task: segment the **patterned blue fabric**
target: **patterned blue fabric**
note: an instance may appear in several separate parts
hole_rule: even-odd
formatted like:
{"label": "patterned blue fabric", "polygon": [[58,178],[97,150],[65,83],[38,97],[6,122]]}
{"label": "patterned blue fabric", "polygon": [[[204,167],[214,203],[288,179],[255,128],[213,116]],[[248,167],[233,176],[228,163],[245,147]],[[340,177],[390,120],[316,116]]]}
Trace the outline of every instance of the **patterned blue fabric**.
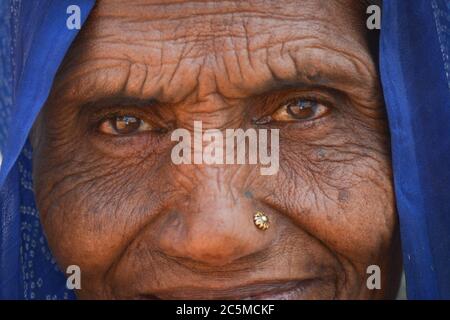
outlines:
{"label": "patterned blue fabric", "polygon": [[49,92],[56,72],[68,48],[77,34],[77,30],[69,30],[66,26],[68,5],[79,5],[83,22],[94,5],[94,0],[0,0],[0,37],[1,41],[0,56],[0,180],[0,299],[65,299],[74,298],[74,294],[65,288],[65,276],[58,268],[50,252],[43,234],[34,200],[31,178],[31,164],[32,152],[30,147],[26,142],[29,131]]}
{"label": "patterned blue fabric", "polygon": [[[450,189],[450,68],[449,60],[450,20],[450,0],[385,0],[383,8],[383,24],[381,37],[380,66],[383,88],[385,94],[392,140],[394,179],[400,222],[405,270],[409,298],[450,298],[450,204],[447,200]],[[32,150],[27,141],[29,131],[50,90],[55,73],[77,32],[66,28],[66,8],[73,3],[81,8],[83,22],[94,5],[94,0],[0,0],[0,243],[0,299],[74,299],[74,294],[66,289],[64,275],[58,268],[50,252],[40,225],[38,212],[35,205],[31,177]]]}
{"label": "patterned blue fabric", "polygon": [[392,143],[392,151],[395,191],[400,223],[402,246],[407,289],[409,299],[450,299],[450,118],[449,42],[450,38],[450,0],[415,0],[413,1],[384,1],[384,8],[381,41],[381,75],[387,106]]}

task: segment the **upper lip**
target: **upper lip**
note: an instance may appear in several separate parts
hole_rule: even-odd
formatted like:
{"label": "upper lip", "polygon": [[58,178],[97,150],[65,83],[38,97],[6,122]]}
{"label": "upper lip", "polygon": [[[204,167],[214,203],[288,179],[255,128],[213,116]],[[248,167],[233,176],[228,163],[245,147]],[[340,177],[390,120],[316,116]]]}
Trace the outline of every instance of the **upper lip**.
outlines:
{"label": "upper lip", "polygon": [[179,287],[171,289],[158,290],[150,294],[140,294],[138,298],[157,299],[216,299],[220,300],[237,299],[269,299],[281,294],[297,291],[300,291],[319,279],[306,279],[304,280],[295,280],[271,281],[251,283],[243,286],[223,288],[219,289],[206,287],[196,287],[192,286],[188,287]]}

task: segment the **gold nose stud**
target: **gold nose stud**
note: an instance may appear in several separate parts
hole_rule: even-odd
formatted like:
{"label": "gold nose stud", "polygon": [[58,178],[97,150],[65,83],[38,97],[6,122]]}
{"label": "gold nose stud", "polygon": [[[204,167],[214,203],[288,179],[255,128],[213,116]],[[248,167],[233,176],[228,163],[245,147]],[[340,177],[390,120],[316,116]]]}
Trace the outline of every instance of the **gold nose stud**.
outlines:
{"label": "gold nose stud", "polygon": [[259,211],[257,211],[254,216],[254,223],[258,229],[265,231],[266,230],[269,228],[269,218],[263,213]]}

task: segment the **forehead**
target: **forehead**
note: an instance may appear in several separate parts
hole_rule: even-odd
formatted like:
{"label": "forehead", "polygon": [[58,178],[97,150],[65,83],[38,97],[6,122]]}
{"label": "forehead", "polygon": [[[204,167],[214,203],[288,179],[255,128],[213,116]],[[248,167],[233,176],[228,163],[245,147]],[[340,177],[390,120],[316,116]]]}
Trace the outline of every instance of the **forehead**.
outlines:
{"label": "forehead", "polygon": [[130,1],[104,0],[98,2],[87,23],[67,56],[59,77],[59,85],[64,88],[76,85],[78,91],[83,90],[84,95],[103,93],[112,94],[120,90],[123,94],[145,99],[150,98],[170,102],[181,101],[193,93],[197,96],[205,96],[217,92],[228,98],[239,98],[261,93],[279,83],[314,82],[319,85],[336,82],[343,86],[364,82],[371,86],[370,76],[374,73],[374,67],[367,49],[363,2],[359,0],[247,1],[173,1],[165,3],[160,1],[140,0]]}

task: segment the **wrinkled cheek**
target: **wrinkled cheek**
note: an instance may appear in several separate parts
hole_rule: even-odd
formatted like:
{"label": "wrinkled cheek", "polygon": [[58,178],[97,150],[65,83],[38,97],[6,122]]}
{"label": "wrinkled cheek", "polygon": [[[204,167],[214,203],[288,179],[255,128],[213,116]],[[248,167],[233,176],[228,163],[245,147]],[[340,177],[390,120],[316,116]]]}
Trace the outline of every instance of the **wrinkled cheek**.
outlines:
{"label": "wrinkled cheek", "polygon": [[[107,235],[101,230],[106,228],[107,220],[91,215],[88,209],[88,202],[78,206],[78,200],[67,195],[64,200],[54,200],[48,211],[42,213],[42,220],[45,233],[48,239],[50,247],[59,265],[64,268],[69,265],[79,265],[84,275],[101,272],[104,267],[106,262],[111,260],[111,252],[115,252],[114,233]],[[100,228],[98,226],[102,223],[106,224]]]}
{"label": "wrinkled cheek", "polygon": [[[352,188],[348,189],[348,202],[337,209],[337,213],[328,213],[328,217],[323,220],[323,228],[330,231],[324,236],[331,249],[333,250],[346,271],[346,283],[360,289],[359,297],[382,296],[384,292],[396,286],[395,281],[387,284],[387,279],[397,279],[399,272],[396,268],[400,254],[398,245],[396,216],[393,201],[393,192],[387,179],[379,179],[387,182],[382,185],[369,180],[364,181]],[[377,290],[368,290],[366,283],[369,275],[367,271],[374,266],[379,267],[383,291]],[[359,291],[352,292],[347,293],[351,295]],[[338,204],[342,202],[338,196]]]}
{"label": "wrinkled cheek", "polygon": [[336,241],[339,245],[339,249],[344,255],[348,255],[354,257],[355,261],[367,261],[368,264],[378,262],[383,255],[387,253],[392,242],[396,226],[396,218],[392,194],[389,189],[377,190],[377,185],[368,183],[360,189],[350,190],[357,198],[350,209],[345,213],[343,218],[330,225],[330,228],[334,228],[337,234]]}
{"label": "wrinkled cheek", "polygon": [[42,207],[41,220],[52,252],[63,271],[68,265],[78,265],[83,273],[83,279],[95,278],[105,273],[120,252],[132,224],[127,225],[126,219],[116,219],[120,212],[123,217],[127,216],[127,209],[116,204],[105,202],[107,195],[85,186],[75,184],[73,190],[57,197],[58,191],[54,190],[55,197],[50,197],[41,203]]}
{"label": "wrinkled cheek", "polygon": [[[350,149],[344,145],[336,146],[328,144],[319,144],[300,150],[296,145],[287,146],[286,154],[282,154],[280,174],[278,178],[279,194],[274,197],[275,204],[282,204],[286,209],[286,214],[291,215],[299,228],[303,229],[326,245],[333,252],[361,265],[379,263],[382,258],[388,254],[394,238],[397,226],[397,220],[395,208],[390,163],[389,159],[381,153],[376,154],[371,151],[371,157],[364,144],[359,148]],[[383,145],[378,146],[371,144],[372,150],[378,148],[383,149]],[[288,153],[289,149],[296,151]]]}
{"label": "wrinkled cheek", "polygon": [[131,160],[112,163],[111,159],[85,151],[86,146],[80,145],[77,160],[70,158],[59,149],[36,148],[34,166],[34,188],[42,224],[52,252],[63,271],[69,265],[78,265],[86,278],[94,278],[105,273],[113,264],[133,235],[157,208],[159,201],[154,191],[148,187],[149,181],[156,180],[149,168],[154,163],[150,160],[148,166],[142,169],[145,173],[133,169],[135,167]]}
{"label": "wrinkled cheek", "polygon": [[[347,262],[347,270],[356,270],[355,281],[359,281],[359,286],[362,290],[360,296],[366,298],[387,297],[383,295],[395,295],[400,273],[401,259],[400,245],[398,235],[398,228],[393,191],[388,182],[382,188],[377,184],[368,182],[365,186],[361,188],[359,196],[360,200],[355,205],[353,210],[349,210],[346,219],[351,226],[346,227],[344,222],[333,226],[337,230],[346,228],[347,232],[343,231],[336,235],[336,251],[339,255],[341,260]],[[381,281],[381,290],[368,290],[367,283],[369,276],[373,274],[373,268],[378,268]]]}
{"label": "wrinkled cheek", "polygon": [[371,263],[378,263],[381,257],[387,253],[392,242],[396,226],[396,218],[393,192],[389,177],[384,175],[383,171],[381,170],[375,172],[371,172],[365,176],[373,178],[364,179],[357,183],[353,187],[336,190],[336,212],[327,212],[327,217],[324,222],[327,227],[334,235],[333,240],[336,244],[337,250],[345,256],[351,257],[356,261]]}

